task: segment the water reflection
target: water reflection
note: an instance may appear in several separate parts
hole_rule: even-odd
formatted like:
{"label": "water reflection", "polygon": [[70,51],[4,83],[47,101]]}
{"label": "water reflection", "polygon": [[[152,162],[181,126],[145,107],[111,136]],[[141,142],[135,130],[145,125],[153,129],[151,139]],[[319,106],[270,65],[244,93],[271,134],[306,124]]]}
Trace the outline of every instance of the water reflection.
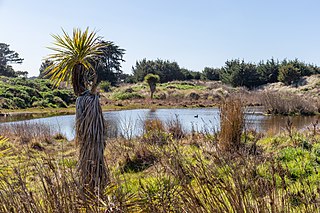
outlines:
{"label": "water reflection", "polygon": [[[219,117],[220,115],[218,108],[197,108],[193,109],[159,109],[155,110],[145,109],[128,110],[118,111],[104,112],[104,116],[107,121],[107,131],[108,137],[122,136],[127,138],[131,138],[142,133],[143,121],[147,119],[159,119],[164,122],[178,118],[181,122],[184,130],[188,132],[192,130],[212,133],[217,131],[220,127]],[[277,133],[284,131],[288,117],[280,116],[265,116],[260,113],[258,108],[248,109],[245,119],[246,121],[246,128],[250,128],[259,131]],[[22,118],[31,123],[42,123],[46,125],[50,125],[55,131],[59,131],[64,134],[70,140],[74,138],[74,131],[75,115],[63,115],[43,118],[39,118],[28,120],[28,118]],[[309,126],[319,118],[319,116],[306,117],[302,116],[296,116],[291,118],[294,126],[297,130],[306,128]],[[23,121],[18,121],[2,120],[0,125],[9,125],[13,123],[18,123]]]}

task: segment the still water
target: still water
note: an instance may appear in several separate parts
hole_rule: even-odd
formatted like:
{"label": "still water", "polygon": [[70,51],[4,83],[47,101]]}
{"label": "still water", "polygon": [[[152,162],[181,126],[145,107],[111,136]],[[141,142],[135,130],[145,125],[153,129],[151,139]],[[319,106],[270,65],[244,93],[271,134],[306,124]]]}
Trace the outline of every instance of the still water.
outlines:
{"label": "still water", "polygon": [[[149,109],[142,109],[128,110],[104,112],[104,116],[107,121],[108,125],[107,124],[109,134],[114,135],[114,134],[121,135],[128,138],[142,134],[143,121],[147,119],[159,119],[165,123],[173,120],[177,118],[179,119],[185,131],[189,132],[193,130],[212,133],[220,129],[219,108],[193,108],[191,109],[159,109],[155,110]],[[280,116],[264,116],[258,108],[246,109],[246,114],[245,118],[246,122],[246,128],[250,128],[259,131],[277,133],[283,131],[287,123],[288,117]],[[0,121],[0,125],[7,125],[16,124],[24,122],[41,124],[50,126],[54,132],[60,132],[66,136],[70,140],[74,138],[74,131],[75,115],[61,115],[58,116],[39,118],[34,119],[22,118],[24,120],[14,121]],[[292,118],[293,126],[297,129],[304,129],[310,127],[318,118],[318,116],[294,116]]]}

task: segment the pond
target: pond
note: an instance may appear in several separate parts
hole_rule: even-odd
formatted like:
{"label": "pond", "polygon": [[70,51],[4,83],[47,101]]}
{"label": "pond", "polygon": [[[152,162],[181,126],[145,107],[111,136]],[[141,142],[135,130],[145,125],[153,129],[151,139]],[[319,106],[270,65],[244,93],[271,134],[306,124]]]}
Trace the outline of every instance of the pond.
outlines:
{"label": "pond", "polygon": [[[165,123],[173,120],[177,118],[180,120],[183,128],[186,132],[191,132],[192,130],[212,133],[218,130],[220,125],[219,112],[218,108],[191,108],[186,109],[140,109],[103,112],[104,116],[107,121],[108,135],[122,135],[127,138],[139,135],[142,133],[143,121],[147,119],[159,119]],[[246,128],[254,129],[258,131],[276,133],[283,131],[287,123],[288,117],[282,116],[266,116],[261,113],[261,109],[257,108],[247,108],[245,116],[246,124]],[[59,115],[61,116],[56,116],[31,119],[20,117],[23,120],[16,121],[4,120],[0,121],[0,125],[8,125],[26,122],[31,123],[38,123],[50,126],[53,131],[62,133],[70,140],[74,138],[74,131],[75,115]],[[318,116],[295,116],[291,118],[294,126],[298,130],[306,128],[318,119]]]}

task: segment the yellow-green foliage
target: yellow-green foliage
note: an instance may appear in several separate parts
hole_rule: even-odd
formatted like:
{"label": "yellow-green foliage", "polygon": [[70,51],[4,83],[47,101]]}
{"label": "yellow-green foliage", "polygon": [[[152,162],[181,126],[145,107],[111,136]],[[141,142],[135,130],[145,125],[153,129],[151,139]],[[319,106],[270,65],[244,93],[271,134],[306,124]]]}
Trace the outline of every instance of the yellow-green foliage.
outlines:
{"label": "yellow-green foliage", "polygon": [[8,155],[10,151],[10,145],[8,143],[8,139],[3,137],[4,136],[0,136],[0,177],[1,175],[1,174],[5,169],[6,171],[7,165],[4,159],[6,155]]}

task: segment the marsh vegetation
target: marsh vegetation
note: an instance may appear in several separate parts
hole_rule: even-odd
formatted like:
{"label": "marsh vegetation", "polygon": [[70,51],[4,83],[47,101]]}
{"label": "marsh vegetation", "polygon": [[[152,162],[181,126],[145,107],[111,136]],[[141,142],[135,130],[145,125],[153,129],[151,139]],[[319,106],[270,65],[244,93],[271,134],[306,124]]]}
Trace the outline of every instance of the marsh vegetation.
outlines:
{"label": "marsh vegetation", "polygon": [[110,181],[106,188],[97,195],[83,199],[76,170],[77,160],[77,149],[74,141],[67,141],[62,134],[52,134],[50,127],[34,124],[18,125],[1,128],[0,163],[0,208],[2,212],[172,212],[316,212],[320,206],[319,181],[319,153],[320,141],[317,121],[310,129],[303,132],[296,131],[288,121],[282,134],[271,136],[244,128],[240,102],[227,102],[235,107],[222,107],[221,131],[212,134],[202,131],[184,132],[178,118],[164,124],[159,120],[145,120],[143,135],[126,139],[122,137],[108,138],[104,155],[110,172]]}

